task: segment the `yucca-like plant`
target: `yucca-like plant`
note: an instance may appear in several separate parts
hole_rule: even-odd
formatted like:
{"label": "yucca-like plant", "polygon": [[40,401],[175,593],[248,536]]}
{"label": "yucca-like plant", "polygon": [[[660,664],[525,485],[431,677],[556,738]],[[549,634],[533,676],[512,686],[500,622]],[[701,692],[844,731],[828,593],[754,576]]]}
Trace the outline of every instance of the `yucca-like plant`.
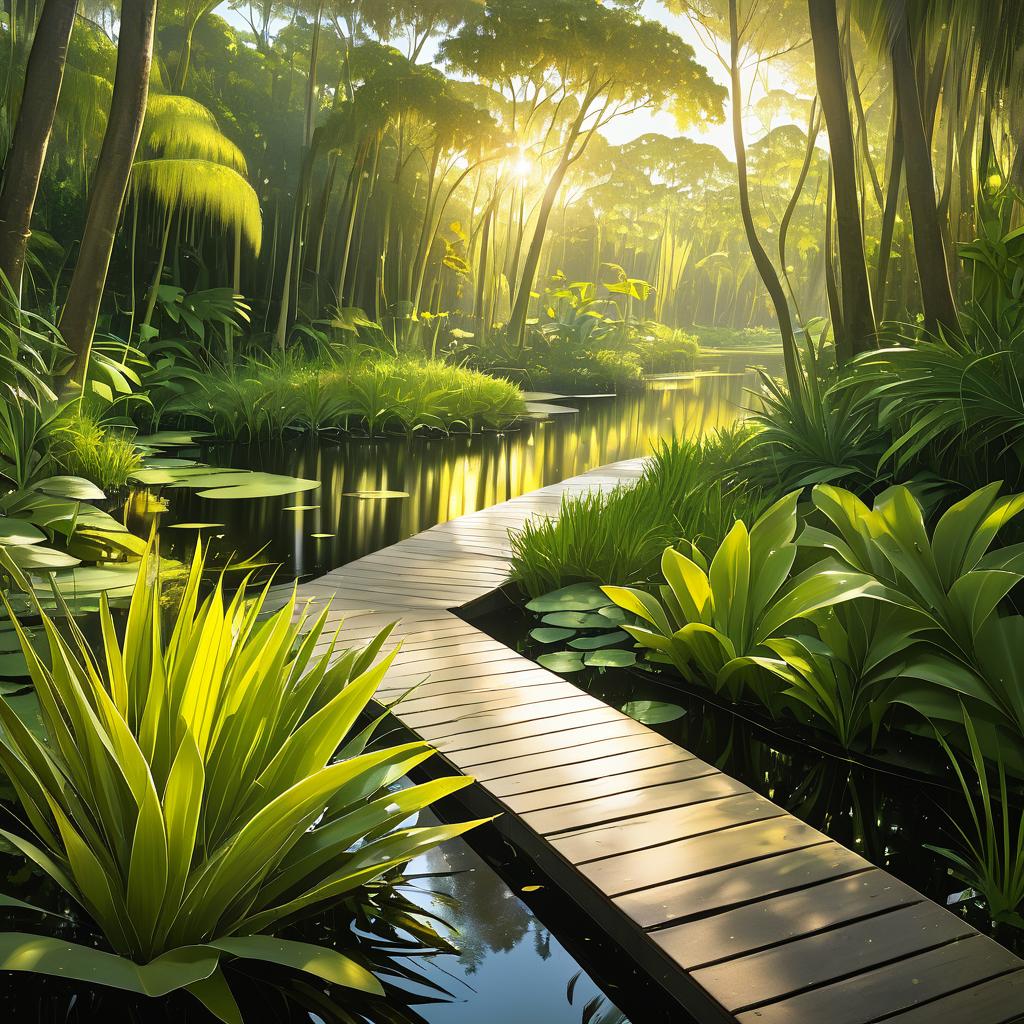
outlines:
{"label": "yucca-like plant", "polygon": [[423,851],[470,829],[474,823],[402,828],[408,816],[469,784],[466,778],[444,778],[392,793],[388,787],[433,753],[422,741],[367,750],[376,723],[351,735],[394,655],[377,660],[388,629],[363,648],[336,652],[333,640],[317,658],[326,617],[295,620],[295,598],[274,615],[260,617],[265,591],[249,600],[244,586],[229,596],[220,583],[201,601],[202,553],[196,553],[170,635],[163,629],[154,554],[146,555],[120,640],[106,601],[100,609],[101,647],[95,651],[69,617],[66,636],[38,606],[49,654],[42,659],[14,620],[39,701],[45,737],[33,736],[6,701],[0,698],[0,760],[24,811],[24,829],[0,834],[66,891],[103,933],[108,950],[25,933],[0,933],[0,969],[42,972],[156,996],[184,987],[224,1021],[241,1020],[219,964],[223,956],[263,960],[297,968],[339,985],[380,993],[378,981],[353,960],[332,949],[274,937],[274,930],[343,901]]}
{"label": "yucca-like plant", "polygon": [[738,696],[746,670],[759,667],[757,659],[768,653],[765,643],[794,620],[808,618],[817,611],[863,596],[885,599],[885,589],[869,576],[825,560],[791,577],[796,554],[797,507],[798,491],[779,499],[749,529],[738,519],[708,565],[694,546],[689,557],[671,546],[664,550],[661,569],[666,583],[659,588],[661,600],[638,590],[614,586],[601,588],[619,606],[643,619],[644,626],[622,626],[643,646],[653,649],[675,666],[686,680],[709,683],[716,691],[725,689]]}

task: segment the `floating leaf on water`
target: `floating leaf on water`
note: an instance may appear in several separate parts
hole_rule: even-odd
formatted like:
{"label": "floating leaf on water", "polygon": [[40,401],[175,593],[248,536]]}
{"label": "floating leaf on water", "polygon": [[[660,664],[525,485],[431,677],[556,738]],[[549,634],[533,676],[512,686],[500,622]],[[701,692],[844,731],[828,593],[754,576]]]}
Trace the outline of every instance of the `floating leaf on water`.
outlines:
{"label": "floating leaf on water", "polygon": [[600,589],[597,585],[588,583],[579,583],[564,587],[531,600],[526,606],[528,610],[538,613],[544,613],[562,611],[588,611],[610,606],[612,602]]}
{"label": "floating leaf on water", "polygon": [[536,641],[543,644],[548,644],[558,642],[574,635],[575,629],[557,628],[550,628],[538,627],[530,631],[530,637]]}
{"label": "floating leaf on water", "polygon": [[331,538],[337,535],[333,533],[312,533],[309,537],[316,539],[322,539]]}
{"label": "floating leaf on water", "polygon": [[191,530],[199,530],[224,527],[224,523],[207,523],[199,522],[197,523],[180,523],[168,524],[168,528],[172,529]]}
{"label": "floating leaf on water", "polygon": [[595,636],[588,636],[580,637],[570,642],[570,647],[580,650],[594,650],[610,646],[630,640],[630,635],[618,629],[611,632]]}
{"label": "floating leaf on water", "polygon": [[21,545],[31,545],[46,540],[46,535],[30,522],[22,519],[6,517],[0,517],[0,546]]}
{"label": "floating leaf on water", "polygon": [[560,652],[541,655],[536,659],[538,663],[551,671],[562,674],[567,674],[582,671],[584,667],[582,656],[579,652],[569,651]]}
{"label": "floating leaf on water", "polygon": [[564,414],[579,413],[578,409],[573,407],[565,406],[542,402],[526,402],[526,410],[529,414],[546,416]]}
{"label": "floating leaf on water", "polygon": [[615,624],[623,624],[626,620],[626,614],[623,609],[614,605],[601,608],[597,613],[608,621]]}
{"label": "floating leaf on water", "polygon": [[607,628],[609,624],[608,619],[597,613],[592,612],[562,611],[545,615],[541,620],[544,624],[575,629]]}
{"label": "floating leaf on water", "polygon": [[642,724],[651,725],[660,724],[676,720],[686,715],[686,710],[678,705],[658,700],[636,700],[628,702],[621,707],[622,712]]}
{"label": "floating leaf on water", "polygon": [[156,447],[179,446],[194,444],[199,440],[210,437],[209,433],[196,432],[161,431],[151,435],[139,436],[133,440],[136,445]]}
{"label": "floating leaf on water", "polygon": [[201,486],[206,489],[198,491],[198,497],[214,499],[255,499],[279,496],[310,490],[319,487],[319,481],[267,473],[247,473],[243,476],[238,476],[231,480],[221,477],[215,480],[204,479],[200,482],[193,482],[185,486]]}
{"label": "floating leaf on water", "polygon": [[524,391],[521,396],[524,402],[537,402],[541,403],[555,400],[559,400],[568,397],[563,395],[549,392],[533,391]]}
{"label": "floating leaf on water", "polygon": [[39,569],[48,571],[78,566],[81,560],[65,552],[39,545],[12,546],[8,552],[16,565],[20,568],[27,570],[34,570]]}
{"label": "floating leaf on water", "polygon": [[0,654],[0,677],[9,678],[26,676],[28,673],[27,664],[23,654],[20,650],[15,652]]}
{"label": "floating leaf on water", "polygon": [[530,885],[522,886],[521,891],[525,893],[530,893],[542,890],[544,887],[541,885],[535,884]]}
{"label": "floating leaf on water", "polygon": [[633,666],[636,662],[636,652],[618,649],[594,650],[584,656],[584,663],[589,667],[608,667],[623,668]]}
{"label": "floating leaf on water", "polygon": [[321,505],[294,505],[285,507],[282,511],[289,511],[296,512],[320,509]]}
{"label": "floating leaf on water", "polygon": [[390,499],[405,498],[409,497],[409,493],[404,491],[382,490],[360,490],[351,492],[343,492],[343,497],[351,497],[361,499]]}
{"label": "floating leaf on water", "polygon": [[173,457],[147,457],[143,463],[143,467],[149,469],[174,469],[194,467],[198,467],[201,465],[195,460],[191,460]]}

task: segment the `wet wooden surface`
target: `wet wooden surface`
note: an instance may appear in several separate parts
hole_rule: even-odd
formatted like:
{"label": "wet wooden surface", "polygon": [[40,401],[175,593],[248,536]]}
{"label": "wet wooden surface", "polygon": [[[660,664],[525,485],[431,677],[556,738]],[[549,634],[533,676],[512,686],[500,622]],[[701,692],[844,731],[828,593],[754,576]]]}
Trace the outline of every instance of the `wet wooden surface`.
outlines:
{"label": "wet wooden surface", "polygon": [[1024,1020],[1024,962],[934,903],[693,755],[478,631],[452,611],[489,595],[508,578],[509,532],[531,517],[556,516],[563,495],[627,485],[642,473],[641,459],[611,465],[443,524],[345,566],[299,588],[315,607],[329,600],[332,631],[340,624],[340,646],[366,641],[389,622],[399,622],[385,651],[400,648],[377,696],[385,704],[412,690],[393,713],[406,727],[434,745],[447,767],[476,777],[478,804],[503,812],[499,822],[697,1020],[757,1024],[1006,1024]]}

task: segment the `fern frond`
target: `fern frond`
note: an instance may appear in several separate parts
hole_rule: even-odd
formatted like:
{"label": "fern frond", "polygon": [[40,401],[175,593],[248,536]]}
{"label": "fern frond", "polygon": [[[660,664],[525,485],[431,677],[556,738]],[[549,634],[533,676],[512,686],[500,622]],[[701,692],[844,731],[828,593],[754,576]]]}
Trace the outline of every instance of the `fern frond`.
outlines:
{"label": "fern frond", "polygon": [[247,170],[246,160],[240,149],[213,124],[174,117],[161,117],[146,133],[145,146],[164,159],[196,159],[213,162],[232,168],[244,176]]}

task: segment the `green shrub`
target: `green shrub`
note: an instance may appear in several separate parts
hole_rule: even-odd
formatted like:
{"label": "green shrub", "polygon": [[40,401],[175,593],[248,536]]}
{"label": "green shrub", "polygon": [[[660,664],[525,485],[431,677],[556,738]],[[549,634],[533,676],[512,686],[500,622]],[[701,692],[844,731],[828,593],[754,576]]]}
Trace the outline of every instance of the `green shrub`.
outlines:
{"label": "green shrub", "polygon": [[85,478],[104,489],[124,486],[132,474],[141,467],[143,456],[132,441],[121,433],[106,429],[97,421],[83,413],[59,421],[53,431],[50,443],[50,456],[63,473]]}
{"label": "green shrub", "polygon": [[534,597],[577,580],[639,585],[655,577],[664,546],[683,540],[713,550],[738,516],[755,514],[761,505],[760,493],[745,486],[734,474],[748,435],[743,429],[723,432],[701,441],[671,440],[654,452],[640,481],[604,494],[592,493],[563,498],[559,518],[530,522],[512,536],[512,577]]}
{"label": "green shrub", "polygon": [[389,629],[364,648],[341,651],[324,635],[326,612],[311,624],[296,616],[295,597],[275,615],[260,617],[265,590],[251,601],[243,588],[225,595],[222,579],[201,602],[202,556],[197,552],[170,635],[164,631],[152,554],[143,559],[121,641],[104,598],[100,613],[101,646],[94,650],[70,617],[62,630],[36,605],[49,653],[42,658],[16,622],[38,701],[43,737],[38,738],[0,696],[0,760],[24,812],[25,828],[0,834],[64,890],[101,931],[106,950],[39,935],[8,932],[0,935],[0,970],[28,970],[109,985],[154,997],[184,987],[224,1020],[241,1020],[219,966],[223,956],[276,962],[341,985],[382,993],[376,978],[334,949],[272,937],[286,923],[354,898],[412,857],[472,827],[472,823],[420,828],[403,825],[414,812],[470,783],[465,777],[442,779],[395,792],[389,787],[433,752],[420,741],[366,750],[380,719],[356,734],[352,732],[393,658],[377,659]]}

